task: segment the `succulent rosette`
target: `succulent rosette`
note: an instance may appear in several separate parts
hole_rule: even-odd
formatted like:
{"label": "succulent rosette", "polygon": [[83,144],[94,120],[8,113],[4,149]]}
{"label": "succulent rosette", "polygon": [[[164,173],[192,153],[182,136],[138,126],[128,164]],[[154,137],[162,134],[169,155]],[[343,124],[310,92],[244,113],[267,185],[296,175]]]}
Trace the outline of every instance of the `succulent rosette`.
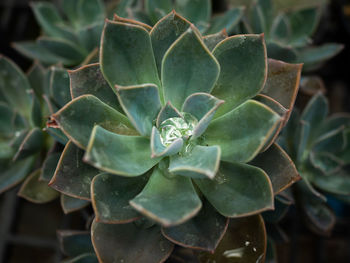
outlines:
{"label": "succulent rosette", "polygon": [[[168,240],[186,247],[214,251],[227,229],[228,219],[256,215],[263,211],[273,209],[273,196],[300,178],[287,154],[273,142],[288,119],[290,110],[293,106],[300,77],[301,65],[294,65],[267,59],[263,35],[241,35],[230,37],[222,33],[202,37],[197,28],[175,12],[171,12],[151,28],[143,23],[118,17],[113,21],[107,20],[101,38],[100,63],[88,65],[69,72],[72,101],[50,117],[48,127],[61,129],[70,140],[64,150],[50,184],[54,188],[67,195],[92,201],[96,217],[92,227],[92,238],[98,258],[103,262],[114,262],[120,254],[126,255],[125,262],[135,262],[140,255],[150,258],[149,251],[156,251],[152,262],[158,262],[167,257],[173,246]],[[259,215],[248,220],[249,228],[237,227],[247,222],[243,219],[232,223],[231,229],[263,229],[263,222]],[[164,228],[150,227],[143,216],[160,224]],[[144,248],[135,253],[128,250],[133,242]],[[272,165],[271,159],[278,160],[281,165],[277,166]],[[153,249],[161,244],[163,249]],[[207,231],[211,232],[208,236],[202,234]]]}
{"label": "succulent rosette", "polygon": [[328,102],[325,96],[320,93],[313,96],[301,114],[296,111],[294,112],[279,141],[281,145],[291,156],[303,180],[296,184],[294,190],[294,195],[298,205],[304,213],[305,220],[311,229],[320,234],[329,234],[333,227],[335,222],[335,216],[332,210],[326,202],[328,196],[349,202],[350,188],[350,173],[348,165],[350,164],[350,146],[349,142],[350,130],[350,116],[345,113],[337,113],[328,117]]}
{"label": "succulent rosette", "polygon": [[97,50],[104,21],[106,14],[105,7],[102,1],[98,0],[63,0],[61,3],[61,11],[53,3],[39,1],[33,2],[31,6],[36,19],[44,34],[35,41],[30,41],[18,42],[14,44],[14,48],[22,54],[32,59],[38,60],[44,64],[50,65],[60,63],[66,66],[74,66],[93,59],[97,54]]}

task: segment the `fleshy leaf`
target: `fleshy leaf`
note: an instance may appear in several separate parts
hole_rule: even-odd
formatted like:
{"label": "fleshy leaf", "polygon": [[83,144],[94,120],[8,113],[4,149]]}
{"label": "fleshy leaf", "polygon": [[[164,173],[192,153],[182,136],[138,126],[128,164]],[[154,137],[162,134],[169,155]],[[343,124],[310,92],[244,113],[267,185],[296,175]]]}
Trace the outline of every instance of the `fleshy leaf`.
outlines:
{"label": "fleshy leaf", "polygon": [[144,85],[121,87],[123,86],[116,86],[117,93],[119,102],[127,116],[134,126],[139,133],[144,136],[148,136],[152,134],[151,133],[153,122],[156,118],[161,108],[161,104],[158,91],[158,87],[153,84],[142,84]]}
{"label": "fleshy leaf", "polygon": [[147,24],[144,23],[136,20],[125,18],[121,17],[116,14],[114,14],[113,19],[113,21],[125,23],[141,26],[142,27],[148,31],[151,31],[152,29],[152,27]]}
{"label": "fleshy leaf", "polygon": [[216,115],[217,117],[232,110],[234,108],[248,99],[253,97],[259,93],[265,84],[267,73],[267,55],[263,35],[239,35],[230,37],[220,42],[213,51],[214,56],[217,58],[221,68],[219,78],[212,93],[215,97],[225,100],[225,104],[219,109]]}
{"label": "fleshy leaf", "polygon": [[179,0],[175,1],[175,10],[176,10],[183,16],[190,21],[194,23],[197,27],[202,28],[206,28],[210,18],[211,14],[211,1],[209,0],[195,1],[188,1]]}
{"label": "fleshy leaf", "polygon": [[228,219],[222,216],[212,207],[208,201],[205,201],[203,207],[200,211],[195,217],[184,223],[178,226],[170,227],[166,228],[162,228],[163,235],[172,242],[181,246],[186,247],[193,249],[207,250],[208,251],[214,252],[218,244],[223,237],[226,231],[229,221]]}
{"label": "fleshy leaf", "polygon": [[321,173],[319,173],[315,174],[311,180],[314,185],[318,188],[329,193],[335,194],[338,195],[350,195],[350,175],[345,171],[341,171],[333,174],[325,175]]}
{"label": "fleshy leaf", "polygon": [[254,157],[262,148],[272,132],[273,132],[280,118],[278,115],[269,108],[258,102],[251,100],[247,101],[232,111],[211,122],[204,134],[206,143],[210,145],[219,145],[221,149],[222,153],[221,159],[225,161],[234,162],[247,162],[254,158]]}
{"label": "fleshy leaf", "polygon": [[[292,48],[293,47],[286,46],[280,43],[271,41],[272,42],[267,43],[266,47],[267,49],[267,53],[269,58],[279,60],[290,63],[295,63],[297,60],[298,55],[297,51]],[[298,62],[302,63],[302,60]]]}
{"label": "fleshy leaf", "polygon": [[60,158],[61,154],[60,152],[56,152],[48,154],[42,166],[41,174],[40,176],[40,180],[48,182],[51,180],[54,175],[56,168]]}
{"label": "fleshy leaf", "polygon": [[36,127],[36,128],[32,129],[26,136],[19,147],[13,159],[16,160],[20,160],[25,158],[40,151],[43,144],[44,136],[43,138],[43,133],[40,129]]}
{"label": "fleshy leaf", "polygon": [[169,172],[179,175],[186,176],[194,178],[206,178],[213,179],[218,171],[220,162],[220,153],[221,155],[220,147],[216,146],[203,146],[197,145],[191,150],[183,155],[175,155],[170,157]]}
{"label": "fleshy leaf", "polygon": [[80,149],[71,142],[68,142],[65,147],[63,151],[56,169],[54,176],[51,180],[49,184],[51,187],[67,195],[78,198],[83,199],[90,200],[90,187],[92,179],[100,172],[91,166],[82,162],[84,151]]}
{"label": "fleshy leaf", "polygon": [[[299,86],[301,72],[302,68],[302,64],[291,64],[280,61],[269,59],[268,62],[268,71],[267,80],[262,93],[274,99],[280,103],[284,107],[291,112],[293,107],[298,90]],[[289,113],[284,122],[286,123],[289,118]]]}
{"label": "fleshy leaf", "polygon": [[55,199],[59,196],[58,192],[50,188],[45,181],[39,181],[40,173],[41,175],[41,171],[40,169],[35,171],[30,175],[28,177],[24,182],[21,187],[18,193],[18,195],[24,198],[29,201],[36,203],[46,203],[51,201]]}
{"label": "fleshy leaf", "polygon": [[29,173],[31,169],[34,162],[34,157],[30,157],[23,160],[17,161],[13,163],[7,167],[2,168],[0,172],[0,193],[4,192],[10,188],[20,183]]}
{"label": "fleshy leaf", "polygon": [[168,49],[178,37],[188,29],[191,23],[185,19],[175,12],[173,11],[167,15],[156,24],[150,32],[153,50],[157,67],[159,76],[161,75],[161,70],[162,62],[164,55]]}
{"label": "fleshy leaf", "polygon": [[99,126],[95,126],[92,132],[88,148],[83,160],[88,162],[97,168],[110,173],[125,176],[138,176],[146,172],[159,162],[160,158],[151,158],[150,140],[140,136],[129,136],[117,134],[109,131]]}
{"label": "fleshy leaf", "polygon": [[50,79],[50,95],[51,99],[55,102],[58,107],[62,107],[63,106],[71,100],[70,87],[69,76],[67,72],[67,70],[61,68],[55,67],[53,67],[49,70],[51,70]]}
{"label": "fleshy leaf", "polygon": [[156,124],[158,128],[162,122],[167,119],[175,117],[182,117],[181,113],[170,103],[172,102],[167,102],[165,106],[161,109],[157,117]]}
{"label": "fleshy leaf", "polygon": [[220,100],[209,94],[205,93],[195,93],[187,97],[182,107],[182,111],[189,113],[198,119],[199,121],[194,130],[191,139],[195,139],[202,135],[205,131],[219,106],[225,102],[222,100]]}
{"label": "fleshy leaf", "polygon": [[177,153],[182,149],[183,145],[183,139],[179,138],[174,141],[168,146],[164,146],[162,142],[160,133],[156,127],[153,127],[151,137],[151,156],[152,158],[157,157],[161,157],[170,156]]}
{"label": "fleshy leaf", "polygon": [[97,221],[99,222],[112,224],[127,223],[135,220],[139,218],[140,214],[129,205],[129,201],[142,191],[148,180],[148,176],[146,175],[133,178],[126,178],[116,175],[104,173],[106,174],[100,174],[93,179],[91,190],[92,188],[92,202]]}
{"label": "fleshy leaf", "polygon": [[273,192],[271,183],[268,177],[264,171],[256,167],[247,164],[229,163],[221,162],[220,169],[216,176],[214,181],[207,179],[193,179],[204,195],[213,206],[217,209],[219,213],[227,217],[239,217],[257,214],[263,211],[273,209]]}
{"label": "fleshy leaf", "polygon": [[208,35],[203,37],[203,40],[206,45],[211,52],[216,46],[220,42],[228,37],[226,30],[223,30],[215,34]]}
{"label": "fleshy leaf", "polygon": [[171,226],[180,224],[184,222],[197,214],[202,205],[200,200],[191,182],[190,178],[179,176],[170,176],[164,173],[159,169],[156,168],[150,178],[147,184],[140,194],[130,201],[131,206],[141,213],[160,223],[164,226]]}
{"label": "fleshy leaf", "polygon": [[100,262],[120,262],[129,263],[140,262],[140,259],[144,263],[164,262],[168,257],[172,251],[174,246],[172,243],[162,236],[160,228],[157,226],[153,226],[149,228],[139,228],[134,223],[124,224],[105,224],[94,221],[91,228],[91,236],[95,251]]}
{"label": "fleshy leaf", "polygon": [[330,131],[331,132],[325,134],[318,138],[317,139],[314,143],[313,147],[313,151],[318,152],[324,151],[327,152],[335,153],[345,149],[347,142],[346,143],[346,138],[344,132],[344,126],[342,126],[338,128],[338,129]]}
{"label": "fleshy leaf", "polygon": [[32,90],[28,93],[30,93],[32,97],[31,108],[31,120],[32,126],[41,128],[43,124],[43,114],[41,109],[41,105],[39,100],[33,90]]}
{"label": "fleshy leaf", "polygon": [[30,86],[29,82],[19,67],[10,60],[3,56],[0,56],[0,91],[6,100],[11,106],[29,119],[30,114],[31,110],[31,97],[28,91],[30,90]]}
{"label": "fleshy leaf", "polygon": [[236,219],[231,219],[226,233],[216,249],[214,253],[206,252],[198,252],[198,260],[200,263],[213,262],[227,263],[242,262],[264,262],[266,247],[266,232],[264,222],[261,216],[257,215],[258,216],[247,217]]}
{"label": "fleshy leaf", "polygon": [[277,144],[273,144],[269,149],[262,153],[256,156],[251,163],[251,164],[260,168],[264,170],[270,178],[275,195],[281,192],[290,186],[301,178],[293,162],[284,150]]}
{"label": "fleshy leaf", "polygon": [[151,41],[149,33],[141,26],[111,21],[107,20],[103,31],[101,43],[101,71],[112,88],[116,85],[126,86],[148,83],[152,83],[160,87],[160,83],[153,54]]}
{"label": "fleshy leaf", "polygon": [[99,125],[107,129],[120,134],[133,134],[137,133],[133,129],[128,119],[122,114],[101,101],[97,98],[91,95],[83,95],[73,100],[56,113],[52,115],[52,119],[56,121],[64,133],[77,145],[82,148],[86,148],[94,125]]}
{"label": "fleshy leaf", "polygon": [[91,203],[87,200],[75,198],[67,195],[61,194],[60,199],[61,206],[64,213],[66,214],[82,209],[90,204]]}
{"label": "fleshy leaf", "polygon": [[102,73],[100,69],[100,66],[97,62],[96,64],[92,64],[81,67],[75,70],[68,71],[70,78],[70,87],[72,99],[76,98],[82,95],[89,94],[93,95],[98,98],[105,103],[112,107],[121,112],[121,108],[118,102],[117,96],[104,78]]}
{"label": "fleshy leaf", "polygon": [[340,159],[331,153],[325,152],[312,152],[314,151],[310,152],[309,159],[312,165],[326,175],[328,175],[336,172],[339,171],[344,164],[344,162]]}
{"label": "fleshy leaf", "polygon": [[172,44],[165,54],[162,63],[162,80],[164,91],[164,95],[165,101],[171,101],[176,108],[180,108],[187,97],[193,93],[200,92],[210,93],[219,75],[220,67],[218,63],[201,39],[195,28],[191,26]]}
{"label": "fleshy leaf", "polygon": [[213,34],[214,34],[224,29],[226,29],[228,34],[231,35],[236,25],[238,24],[244,13],[244,7],[233,7],[235,8],[231,8],[224,13],[225,14],[215,16],[213,17],[209,27],[205,32],[206,35]]}
{"label": "fleshy leaf", "polygon": [[63,230],[59,230],[57,233],[61,249],[64,254],[70,257],[74,257],[85,253],[92,253],[94,252],[91,240],[90,233],[86,231],[81,231]]}

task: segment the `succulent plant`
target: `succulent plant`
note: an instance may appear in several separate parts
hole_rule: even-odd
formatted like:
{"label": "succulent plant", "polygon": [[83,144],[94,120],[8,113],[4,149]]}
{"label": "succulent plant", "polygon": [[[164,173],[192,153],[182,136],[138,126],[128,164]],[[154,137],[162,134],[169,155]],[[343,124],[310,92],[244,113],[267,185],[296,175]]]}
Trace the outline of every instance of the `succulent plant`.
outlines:
{"label": "succulent plant", "polygon": [[46,2],[32,2],[32,8],[36,19],[45,34],[34,41],[28,41],[15,43],[14,48],[22,54],[32,59],[36,59],[47,65],[62,63],[67,66],[72,66],[80,64],[86,60],[89,61],[96,56],[105,17],[105,8],[103,2],[99,0],[63,0],[62,5],[63,17],[59,11],[52,3]]}
{"label": "succulent plant", "polygon": [[320,234],[327,234],[331,231],[335,221],[334,214],[326,202],[326,195],[334,197],[348,202],[350,191],[350,172],[349,168],[350,160],[350,115],[339,113],[327,117],[328,113],[328,101],[321,93],[317,93],[309,102],[300,116],[297,111],[294,112],[279,141],[280,145],[287,151],[292,158],[303,180],[299,182],[295,185],[293,190],[296,202],[300,209],[304,214],[304,218],[311,229]]}
{"label": "succulent plant", "polygon": [[[283,150],[273,143],[288,118],[294,103],[301,72],[301,65],[294,65],[267,59],[263,35],[241,35],[230,37],[220,33],[202,38],[197,28],[175,12],[171,12],[160,20],[153,28],[140,22],[115,17],[115,21],[107,20],[101,38],[100,63],[87,65],[69,72],[72,100],[50,118],[48,127],[62,130],[70,140],[66,145],[50,184],[56,190],[73,197],[92,201],[96,217],[92,227],[92,239],[98,258],[103,262],[135,262],[137,258],[145,258],[145,262],[159,262],[168,257],[173,247],[172,242],[187,247],[210,251],[215,250],[227,229],[228,219],[253,215],[273,208],[273,196],[300,179],[292,162]],[[264,229],[260,216],[256,216],[247,222],[252,225],[248,229]],[[245,224],[246,220],[231,220],[231,226]],[[270,160],[278,160],[281,165],[275,166]],[[137,252],[129,250],[135,247],[143,248]],[[257,260],[261,254],[253,253]]]}
{"label": "succulent plant", "polygon": [[163,17],[173,10],[194,24],[198,28],[200,32],[206,35],[217,33],[225,29],[228,34],[232,34],[236,26],[240,20],[243,14],[244,8],[240,7],[231,8],[224,13],[212,16],[212,1],[210,0],[193,1],[185,0],[121,0],[116,10],[116,14],[122,17],[128,18],[140,21],[149,25],[154,25]]}
{"label": "succulent plant", "polygon": [[[242,31],[249,33],[264,33],[267,43],[268,57],[281,60],[292,63],[304,63],[303,70],[313,70],[318,68],[327,60],[335,56],[343,49],[343,45],[332,43],[323,44],[319,46],[314,46],[311,38],[319,24],[323,8],[324,1],[307,1],[303,4],[298,5],[297,9],[291,9],[288,5],[281,9],[281,3],[283,7],[283,1],[271,0],[255,0],[248,4],[246,14],[242,20]],[[230,1],[238,5],[243,3],[239,0]]]}

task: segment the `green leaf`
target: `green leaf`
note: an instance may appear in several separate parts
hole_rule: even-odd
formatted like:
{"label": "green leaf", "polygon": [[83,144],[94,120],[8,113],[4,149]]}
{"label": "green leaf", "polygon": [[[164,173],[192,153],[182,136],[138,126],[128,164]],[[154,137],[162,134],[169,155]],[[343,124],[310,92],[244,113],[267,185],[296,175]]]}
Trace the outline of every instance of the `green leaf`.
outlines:
{"label": "green leaf", "polygon": [[305,48],[299,51],[298,55],[297,62],[302,63],[304,63],[304,70],[313,70],[318,68],[324,62],[329,59],[330,59],[338,54],[343,50],[344,46],[340,44],[328,43],[330,44],[324,44],[320,46],[314,47],[313,46]]}
{"label": "green leaf", "polygon": [[207,35],[203,37],[203,40],[208,49],[211,51],[216,47],[216,45],[228,37],[226,30],[223,30],[215,34],[213,34]]}
{"label": "green leaf", "polygon": [[178,38],[181,35],[189,28],[190,24],[191,23],[182,17],[177,13],[173,11],[160,20],[153,28],[150,33],[152,44],[154,54],[159,76],[161,75],[162,62],[164,55],[169,48]]}
{"label": "green leaf", "polygon": [[344,131],[344,126],[342,126],[337,129],[329,132],[316,139],[314,142],[312,149],[316,152],[328,152],[335,153],[340,152],[340,151],[345,149],[347,143]]}
{"label": "green leaf", "polygon": [[225,104],[218,110],[217,117],[232,110],[234,108],[248,99],[253,97],[259,93],[264,86],[267,74],[267,55],[263,35],[241,35],[228,38],[218,44],[212,52],[219,62],[221,68],[219,78],[212,93],[217,98],[225,100]]}
{"label": "green leaf", "polygon": [[234,162],[247,162],[253,159],[256,154],[258,153],[274,130],[279,120],[279,116],[266,106],[258,102],[251,100],[247,101],[232,111],[211,122],[207,130],[204,134],[205,138],[205,142],[209,145],[219,145],[221,149],[222,153],[221,159],[225,161]]}
{"label": "green leaf", "polygon": [[27,74],[27,78],[29,82],[31,87],[34,91],[37,97],[38,97],[41,101],[44,90],[44,82],[46,71],[42,65],[37,61],[35,61],[28,71]]}
{"label": "green leaf", "polygon": [[175,155],[170,157],[169,172],[179,175],[186,176],[194,178],[206,178],[213,179],[218,171],[220,162],[220,156],[221,152],[220,147],[216,146],[204,146],[196,145],[193,149],[183,155]]}
{"label": "green leaf", "polygon": [[64,23],[63,18],[59,15],[58,11],[52,3],[44,2],[33,2],[31,5],[33,11],[36,19],[38,23],[44,31],[48,36],[57,37],[64,39],[68,38],[72,40],[75,39],[73,33],[63,29]]}
{"label": "green leaf", "polygon": [[32,41],[20,41],[22,42],[17,42],[13,44],[13,48],[20,53],[25,56],[32,59],[36,59],[45,64],[49,64],[50,65],[55,64],[59,62],[61,62],[64,64],[70,64],[71,62],[69,58],[63,58],[58,56],[36,42]]}
{"label": "green leaf", "polygon": [[202,41],[200,36],[196,31],[197,29],[192,26],[176,40],[167,51],[164,56],[162,63],[162,80],[164,91],[164,95],[165,101],[170,101],[176,108],[180,108],[187,97],[192,94],[198,92],[203,92],[210,93],[219,75],[220,67],[218,63]]}
{"label": "green leaf", "polygon": [[103,28],[104,24],[102,19],[100,22],[90,25],[86,26],[82,28],[77,32],[79,39],[79,44],[82,46],[80,47],[85,49],[85,52],[91,52],[95,49],[99,47],[100,42],[100,38]]}
{"label": "green leaf", "polygon": [[15,109],[23,115],[29,120],[30,119],[31,105],[31,97],[28,92],[30,89],[30,85],[28,80],[19,67],[10,60],[4,56],[0,56],[0,90],[2,94],[8,103]]}
{"label": "green leaf", "polygon": [[164,226],[171,226],[180,224],[184,222],[197,214],[202,205],[200,200],[194,188],[190,179],[185,177],[175,175],[170,177],[165,175],[165,173],[158,169],[155,169],[147,184],[140,194],[130,201],[131,206],[141,213],[160,223]]}
{"label": "green leaf", "polygon": [[288,211],[291,204],[286,202],[283,200],[278,196],[276,196],[275,201],[275,209],[271,211],[267,211],[263,213],[262,212],[263,219],[264,217],[265,222],[275,224],[277,224],[281,221]]}
{"label": "green leaf", "polygon": [[61,194],[60,199],[61,206],[64,213],[67,214],[76,211],[80,210],[89,205],[90,203],[89,201],[72,197],[67,195]]}
{"label": "green leaf", "polygon": [[40,37],[37,41],[38,44],[49,51],[49,52],[54,54],[58,57],[63,58],[62,63],[68,66],[70,66],[75,65],[79,63],[84,59],[86,55],[86,51],[78,47],[73,43],[69,41],[61,39],[46,37]]}
{"label": "green leaf", "polygon": [[45,181],[40,181],[39,178],[41,173],[41,169],[38,169],[28,176],[28,177],[24,182],[21,187],[18,193],[19,196],[24,198],[29,201],[35,203],[40,203],[40,204],[49,202],[55,199],[59,196],[58,192],[50,188]]}
{"label": "green leaf", "polygon": [[191,138],[192,140],[197,138],[203,134],[208,126],[214,115],[219,106],[225,102],[222,100],[220,100],[209,94],[205,93],[195,93],[187,97],[182,107],[182,112],[187,112],[196,117],[199,121],[195,128],[194,127],[193,133]]}
{"label": "green leaf", "polygon": [[117,134],[109,131],[99,126],[95,126],[92,132],[88,148],[84,157],[84,160],[101,170],[114,174],[133,177],[134,176],[138,176],[146,172],[159,162],[160,158],[151,158],[150,140],[140,136],[129,136]]}
{"label": "green leaf", "polygon": [[149,228],[139,228],[134,223],[124,224],[105,224],[94,221],[91,228],[91,233],[93,245],[98,258],[102,262],[119,262],[130,263],[139,262],[141,258],[143,263],[149,263],[164,262],[168,257],[172,251],[174,246],[173,244],[162,236],[160,228],[157,226],[153,226]]}
{"label": "green leaf", "polygon": [[226,233],[216,249],[214,253],[206,252],[197,252],[198,256],[198,260],[200,263],[213,262],[227,263],[246,262],[262,262],[265,256],[266,246],[266,232],[263,219],[258,214],[257,216],[247,217],[236,219],[231,219]]}
{"label": "green leaf", "polygon": [[93,253],[94,251],[91,240],[90,233],[86,231],[82,231],[62,230],[58,230],[57,233],[60,245],[62,251],[66,256],[73,257],[86,253]]}
{"label": "green leaf", "polygon": [[154,58],[150,36],[148,32],[141,26],[107,20],[105,24],[104,30],[102,35],[100,57],[101,71],[112,88],[116,85],[126,86],[150,83],[160,86],[160,83]]}
{"label": "green leaf", "polygon": [[159,127],[162,122],[170,118],[177,117],[183,117],[181,113],[168,101],[165,106],[161,109],[157,117],[156,124],[157,127]]}
{"label": "green leaf", "polygon": [[214,252],[218,244],[223,237],[226,231],[229,221],[228,219],[222,216],[211,206],[209,202],[205,201],[203,207],[197,215],[191,219],[184,223],[178,226],[170,227],[166,228],[162,228],[162,232],[164,236],[172,242],[179,245],[183,247],[187,247],[193,249],[207,250],[208,251]]}
{"label": "green leaf", "polygon": [[[280,61],[269,59],[268,62],[268,71],[267,80],[262,93],[274,99],[279,102],[282,106],[291,112],[295,101],[299,86],[300,78],[301,74],[302,66],[301,64],[291,64]],[[287,114],[284,122],[287,122],[290,114]]]}
{"label": "green leaf", "polygon": [[149,33],[152,29],[152,27],[147,24],[144,23],[136,20],[133,20],[137,18],[131,19],[121,17],[116,14],[114,14],[113,19],[113,21],[124,23],[132,24],[133,25],[137,25],[142,27],[148,31]]}
{"label": "green leaf", "polygon": [[229,35],[232,35],[234,29],[241,19],[244,13],[244,7],[235,7],[226,11],[224,14],[215,16],[211,20],[209,28],[205,31],[205,34],[213,34],[217,33],[222,30],[225,29]]}
{"label": "green leaf", "polygon": [[270,148],[256,156],[251,163],[253,165],[258,167],[262,169],[266,172],[269,177],[271,181],[273,190],[275,195],[281,192],[293,184],[301,179],[301,178],[293,162],[285,151],[277,144],[273,144]]}
{"label": "green leaf", "polygon": [[14,123],[14,118],[16,114],[8,105],[4,103],[0,103],[0,113],[1,111],[0,120],[0,137],[3,138],[11,138],[16,131],[15,130]]}
{"label": "green leaf", "polygon": [[325,120],[325,121],[320,129],[319,134],[322,135],[327,133],[332,130],[338,129],[339,127],[343,125],[347,127],[350,127],[350,114],[348,113],[337,113],[333,114]]}
{"label": "green leaf", "polygon": [[68,141],[69,140],[68,138],[60,129],[56,128],[49,127],[44,129],[44,131],[51,135],[55,140],[63,145],[65,145]]}
{"label": "green leaf", "polygon": [[52,178],[54,175],[58,162],[60,158],[61,154],[60,152],[52,152],[54,153],[49,153],[43,163],[42,166],[41,174],[39,180],[49,182]]}
{"label": "green leaf", "polygon": [[300,123],[296,131],[293,131],[297,134],[295,135],[296,161],[298,162],[307,158],[306,153],[307,155],[308,151],[306,151],[308,144],[310,134],[310,130],[311,128],[309,123],[304,121],[300,121]]}
{"label": "green leaf", "polygon": [[101,172],[89,165],[82,162],[84,151],[80,149],[71,142],[68,142],[65,147],[64,151],[63,151],[56,169],[54,176],[51,180],[49,184],[54,189],[72,197],[88,200],[90,200],[90,189],[92,178]]}
{"label": "green leaf", "polygon": [[20,160],[25,158],[40,151],[42,146],[43,146],[44,139],[43,132],[38,128],[33,128],[26,136],[19,147],[13,159],[16,160]]}
{"label": "green leaf", "polygon": [[196,1],[182,0],[176,0],[175,3],[175,10],[198,27],[206,28],[204,27],[206,27],[211,15],[211,1],[209,0]]}
{"label": "green leaf", "polygon": [[107,129],[120,134],[136,134],[127,118],[122,114],[113,108],[104,103],[97,98],[91,95],[83,95],[74,99],[63,107],[63,108],[51,116],[54,121],[57,122],[62,131],[76,144],[83,149],[86,148],[94,125],[99,125]]}
{"label": "green leaf", "polygon": [[23,160],[18,161],[11,163],[6,167],[2,168],[0,172],[0,193],[4,192],[10,188],[20,183],[29,173],[31,169],[34,162],[34,158],[30,157]]}
{"label": "green leaf", "polygon": [[137,220],[141,215],[129,205],[129,201],[142,191],[148,180],[148,176],[146,175],[133,178],[127,178],[116,175],[105,173],[107,174],[100,174],[93,179],[91,190],[92,188],[92,202],[97,221],[103,223],[114,224],[126,223]]}
{"label": "green leaf", "polygon": [[161,19],[161,18],[167,14],[173,9],[173,5],[171,0],[146,0],[145,3],[145,9],[154,25],[155,24]]}
{"label": "green leaf", "polygon": [[95,254],[93,253],[85,253],[71,259],[68,259],[61,262],[63,263],[98,263],[98,260]]}
{"label": "green leaf", "polygon": [[325,152],[312,152],[314,151],[310,152],[309,159],[312,165],[326,175],[331,175],[329,174],[335,173],[340,170],[340,168],[344,165],[343,161],[331,153]]}
{"label": "green leaf", "polygon": [[327,175],[325,175],[321,173],[314,174],[314,175],[311,180],[314,185],[318,188],[324,191],[332,194],[341,195],[350,195],[350,175],[344,170],[342,170],[342,171]]}
{"label": "green leaf", "polygon": [[100,0],[80,0],[77,5],[77,14],[79,19],[79,23],[81,23],[81,25],[89,25],[103,21],[105,17],[104,3]]}
{"label": "green leaf", "polygon": [[31,90],[30,93],[32,97],[31,114],[31,120],[32,126],[41,128],[43,123],[43,114],[41,109],[41,105],[39,100],[33,90]]}
{"label": "green leaf", "polygon": [[207,199],[218,211],[221,214],[227,217],[238,217],[247,216],[260,213],[260,212],[273,209],[274,205],[273,200],[273,192],[271,183],[265,172],[261,169],[250,165],[235,163],[237,164],[221,162],[220,169],[214,180],[204,179],[196,179],[194,180],[196,184]]}
{"label": "green leaf", "polygon": [[83,95],[89,94],[93,95],[98,98],[105,103],[114,108],[120,112],[123,112],[120,106],[116,95],[112,89],[104,78],[102,73],[100,69],[100,64],[96,63],[97,64],[92,64],[81,67],[75,70],[68,71],[70,79],[70,84],[71,94],[73,99]]}
{"label": "green leaf", "polygon": [[158,113],[161,108],[161,104],[158,91],[158,87],[153,84],[142,84],[144,85],[121,87],[123,86],[116,86],[117,93],[120,105],[121,105],[124,111],[133,125],[140,134],[144,136],[150,136],[152,128],[153,122],[157,117]]}
{"label": "green leaf", "polygon": [[151,137],[151,158],[160,157],[170,156],[177,153],[182,149],[183,145],[183,139],[179,138],[174,141],[168,146],[164,146],[161,140],[161,136],[157,128],[153,126]]}
{"label": "green leaf", "polygon": [[70,83],[69,76],[67,70],[61,68],[55,67],[51,67],[50,70],[51,71],[50,76],[50,95],[51,99],[55,102],[58,107],[60,108],[66,104],[71,100],[70,87]]}

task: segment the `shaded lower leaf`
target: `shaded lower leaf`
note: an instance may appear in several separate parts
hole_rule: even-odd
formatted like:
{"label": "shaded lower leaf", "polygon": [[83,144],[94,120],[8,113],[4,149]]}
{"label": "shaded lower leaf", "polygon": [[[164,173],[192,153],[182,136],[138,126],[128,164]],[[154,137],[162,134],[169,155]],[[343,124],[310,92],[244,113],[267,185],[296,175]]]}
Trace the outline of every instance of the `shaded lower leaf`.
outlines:
{"label": "shaded lower leaf", "polygon": [[72,197],[67,195],[61,194],[60,200],[61,206],[65,214],[67,214],[81,209],[89,205],[90,203],[88,200],[80,199]]}
{"label": "shaded lower leaf", "polygon": [[241,217],[259,213],[268,210],[273,209],[273,194],[271,182],[264,171],[256,167],[247,164],[231,163],[221,162],[220,169],[215,178],[215,180],[203,179],[194,179],[195,182],[209,202],[223,215],[229,217]]}
{"label": "shaded lower leaf", "polygon": [[100,174],[93,179],[92,184],[92,202],[97,222],[114,224],[119,223],[125,223],[133,221],[140,217],[140,214],[129,205],[129,201],[142,191],[148,180],[148,176],[146,175],[133,178],[127,178],[112,174]]}
{"label": "shaded lower leaf", "polygon": [[184,222],[197,214],[202,205],[200,200],[194,188],[190,179],[185,177],[163,173],[160,169],[156,168],[150,178],[147,184],[140,194],[130,201],[130,204],[138,211],[143,214],[160,223],[164,226],[170,226],[179,224]]}
{"label": "shaded lower leaf", "polygon": [[41,148],[43,143],[43,132],[38,128],[33,128],[26,136],[19,147],[14,157],[14,160],[20,160],[25,158],[40,151]]}
{"label": "shaded lower leaf", "polygon": [[228,34],[232,35],[234,29],[237,24],[238,24],[244,13],[244,7],[233,7],[235,8],[231,8],[221,15],[217,15],[212,18],[209,28],[206,30],[205,34],[207,35],[216,33],[224,29],[226,29]]}
{"label": "shaded lower leaf", "polygon": [[49,187],[45,181],[39,181],[40,173],[41,175],[41,171],[40,169],[35,171],[30,175],[29,176],[22,185],[18,193],[18,195],[24,198],[29,201],[36,203],[46,203],[51,201],[55,199],[59,196],[59,193],[55,190]]}
{"label": "shaded lower leaf", "polygon": [[80,255],[76,257],[69,259],[63,260],[62,263],[98,263],[98,260],[95,254],[93,253],[87,253]]}
{"label": "shaded lower leaf", "polygon": [[82,161],[84,151],[76,146],[70,141],[65,147],[64,151],[63,151],[56,169],[54,176],[51,180],[49,185],[53,188],[67,195],[74,197],[90,200],[90,187],[93,177],[94,177],[101,172]]}
{"label": "shaded lower leaf", "polygon": [[166,238],[167,238],[174,243],[184,247],[195,249],[205,250],[209,251],[214,252],[218,244],[221,240],[226,231],[228,225],[229,219],[222,216],[212,207],[208,201],[205,201],[203,207],[197,215],[191,219],[184,223],[178,226],[165,228],[163,226],[162,231]]}
{"label": "shaded lower leaf", "polygon": [[311,180],[314,185],[318,188],[329,193],[332,193],[338,195],[350,195],[350,174],[344,170],[342,171],[327,175],[325,175],[321,173],[315,174]]}
{"label": "shaded lower leaf", "polygon": [[43,181],[45,181],[49,182],[52,178],[53,177],[59,160],[61,155],[61,153],[55,152],[54,153],[48,154],[43,164],[41,174],[39,179]]}
{"label": "shaded lower leaf", "polygon": [[90,232],[86,231],[61,230],[60,229],[57,233],[61,249],[63,253],[67,256],[71,257],[75,257],[85,253],[93,253],[94,251],[91,240]]}
{"label": "shaded lower leaf", "polygon": [[246,217],[239,219],[231,219],[226,233],[213,254],[208,252],[201,252],[197,253],[199,262],[202,263],[212,262],[231,263],[264,262],[266,250],[266,233],[263,220],[261,216],[257,215],[257,216]]}
{"label": "shaded lower leaf", "polygon": [[2,168],[0,172],[0,193],[2,193],[12,187],[20,183],[29,173],[31,169],[34,162],[34,157],[30,157],[23,160],[17,161],[12,163],[7,167]]}
{"label": "shaded lower leaf", "polygon": [[134,223],[122,224],[124,225],[116,224],[105,224],[94,221],[91,228],[91,235],[95,251],[100,262],[116,262],[133,263],[137,262],[148,263],[155,263],[164,262],[173,250],[174,245],[164,237],[162,236],[160,228],[157,226],[153,226],[149,228],[139,228]]}
{"label": "shaded lower leaf", "polygon": [[277,144],[273,144],[268,150],[256,156],[251,163],[253,165],[258,167],[262,169],[266,172],[270,179],[273,187],[274,194],[277,194],[284,190],[297,181],[301,179],[301,178],[293,162],[286,152]]}

